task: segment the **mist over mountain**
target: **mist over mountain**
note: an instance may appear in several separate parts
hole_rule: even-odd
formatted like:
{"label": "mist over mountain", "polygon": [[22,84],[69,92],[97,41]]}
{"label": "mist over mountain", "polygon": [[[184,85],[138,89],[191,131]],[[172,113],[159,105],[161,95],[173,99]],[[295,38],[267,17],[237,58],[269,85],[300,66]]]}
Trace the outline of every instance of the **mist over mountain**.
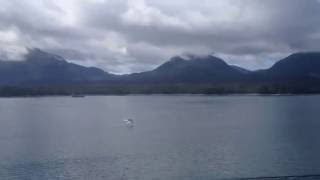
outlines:
{"label": "mist over mountain", "polygon": [[208,56],[194,56],[189,59],[185,59],[181,57],[177,56],[172,58],[168,61],[151,71],[133,74],[129,75],[125,78],[128,82],[151,83],[160,83],[164,84],[169,83],[211,83],[234,82],[239,81],[243,79],[246,74],[236,69],[229,65],[221,59],[210,55]]}
{"label": "mist over mountain", "polygon": [[269,69],[265,72],[267,77],[274,80],[279,81],[288,81],[286,82],[295,81],[319,81],[320,79],[320,53],[318,52],[305,52],[303,53],[299,53],[293,54],[281,60],[275,64]]}
{"label": "mist over mountain", "polygon": [[31,49],[25,57],[24,61],[0,61],[0,85],[16,85],[20,86],[27,85],[55,85],[59,84],[82,83],[89,83],[96,82],[108,79],[111,75],[97,68],[92,67],[88,68],[75,64],[67,62],[63,57],[45,52],[38,49]]}
{"label": "mist over mountain", "polygon": [[31,49],[27,54],[24,61],[0,61],[0,87],[7,87],[32,88],[34,89],[46,87],[49,92],[51,88],[58,89],[64,89],[64,93],[71,93],[70,87],[76,86],[79,92],[98,94],[123,92],[124,93],[212,93],[220,92],[235,93],[295,93],[299,92],[308,93],[320,93],[320,52],[306,52],[293,54],[279,61],[268,69],[255,71],[249,71],[244,68],[228,64],[223,60],[212,55],[202,56],[190,56],[187,58],[176,56],[152,70],[144,72],[124,75],[114,75],[94,67],[86,67],[67,62],[63,57],[45,52],[38,49]]}

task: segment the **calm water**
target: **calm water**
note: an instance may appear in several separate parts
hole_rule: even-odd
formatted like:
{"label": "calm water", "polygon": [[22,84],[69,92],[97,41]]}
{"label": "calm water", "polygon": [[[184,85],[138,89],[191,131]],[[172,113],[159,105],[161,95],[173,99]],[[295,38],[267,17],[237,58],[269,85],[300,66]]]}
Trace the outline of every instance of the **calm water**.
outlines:
{"label": "calm water", "polygon": [[[99,96],[82,98],[60,97],[30,98],[0,98],[0,179],[69,179],[148,180],[152,179],[169,180],[201,180],[269,176],[320,174],[320,96],[139,96]],[[135,126],[131,128],[125,126],[122,120],[128,117],[135,119]]]}

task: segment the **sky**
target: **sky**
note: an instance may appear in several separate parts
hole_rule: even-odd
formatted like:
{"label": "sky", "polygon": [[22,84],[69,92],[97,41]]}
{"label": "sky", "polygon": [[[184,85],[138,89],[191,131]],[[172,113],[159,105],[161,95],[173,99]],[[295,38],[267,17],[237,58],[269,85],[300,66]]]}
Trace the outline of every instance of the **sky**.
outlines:
{"label": "sky", "polygon": [[200,55],[213,54],[222,58],[229,63],[250,69],[268,68],[276,61],[287,56],[292,53],[302,51],[320,51],[320,0],[183,0],[0,0],[0,60],[22,60],[28,48],[37,48],[60,55],[69,61],[86,66],[95,66],[112,73],[120,74],[145,71],[152,69],[176,55],[195,54]]}

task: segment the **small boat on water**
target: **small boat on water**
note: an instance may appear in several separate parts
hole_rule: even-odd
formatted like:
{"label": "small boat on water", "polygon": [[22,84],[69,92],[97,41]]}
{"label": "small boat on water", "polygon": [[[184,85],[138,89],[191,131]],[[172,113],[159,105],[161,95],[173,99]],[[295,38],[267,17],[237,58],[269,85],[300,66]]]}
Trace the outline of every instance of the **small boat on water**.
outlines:
{"label": "small boat on water", "polygon": [[127,126],[132,127],[134,123],[133,119],[129,118],[123,120]]}

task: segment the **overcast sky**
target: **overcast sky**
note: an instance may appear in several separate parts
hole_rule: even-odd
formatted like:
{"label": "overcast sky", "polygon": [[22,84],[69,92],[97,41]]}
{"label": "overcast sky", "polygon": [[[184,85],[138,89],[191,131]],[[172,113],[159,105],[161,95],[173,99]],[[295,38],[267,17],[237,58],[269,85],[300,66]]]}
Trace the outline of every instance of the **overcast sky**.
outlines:
{"label": "overcast sky", "polygon": [[114,73],[128,73],[149,70],[169,59],[171,56],[190,53],[195,54],[214,54],[225,59],[227,62],[251,69],[265,68],[270,66],[277,60],[297,51],[320,51],[320,0],[314,0],[162,0],[10,0],[0,0],[0,59],[7,60],[20,60],[27,48],[38,48],[61,55],[70,61],[87,66],[95,66]]}

